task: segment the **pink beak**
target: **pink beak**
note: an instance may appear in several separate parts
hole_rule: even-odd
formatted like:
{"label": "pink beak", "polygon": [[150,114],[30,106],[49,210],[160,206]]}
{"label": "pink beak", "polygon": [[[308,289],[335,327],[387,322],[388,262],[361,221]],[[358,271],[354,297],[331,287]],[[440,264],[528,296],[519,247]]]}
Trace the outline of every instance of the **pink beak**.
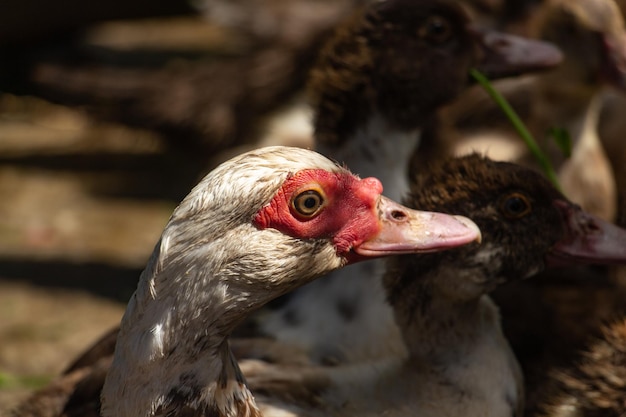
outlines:
{"label": "pink beak", "polygon": [[609,35],[604,35],[602,38],[604,50],[602,74],[606,80],[610,84],[622,90],[626,90],[626,34]]}
{"label": "pink beak", "polygon": [[470,29],[480,41],[479,43],[483,52],[483,57],[477,68],[490,79],[502,78],[515,75],[552,68],[562,62],[563,56],[560,50],[555,46],[547,42],[524,38],[487,29],[471,26]]}
{"label": "pink beak", "polygon": [[615,264],[626,264],[626,230],[589,214],[585,212],[579,207],[563,200],[557,200],[553,203],[561,212],[565,221],[566,232],[565,237],[555,244],[548,258],[550,264],[558,265],[564,262]]}
{"label": "pink beak", "polygon": [[378,203],[379,220],[381,228],[378,234],[352,249],[356,254],[366,257],[377,257],[398,254],[423,253],[441,251],[481,240],[481,234],[477,225],[468,218],[440,213],[419,211],[407,208],[385,197],[381,196]]}

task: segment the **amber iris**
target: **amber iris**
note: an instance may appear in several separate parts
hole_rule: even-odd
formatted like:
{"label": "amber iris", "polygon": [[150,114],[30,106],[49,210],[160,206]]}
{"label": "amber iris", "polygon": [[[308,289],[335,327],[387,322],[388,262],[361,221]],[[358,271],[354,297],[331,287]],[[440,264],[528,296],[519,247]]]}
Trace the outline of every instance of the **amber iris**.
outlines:
{"label": "amber iris", "polygon": [[431,16],[419,29],[419,35],[423,38],[435,43],[445,43],[452,35],[452,28],[449,21],[440,16]]}
{"label": "amber iris", "polygon": [[515,219],[520,218],[526,215],[531,212],[531,205],[527,197],[520,193],[512,193],[503,198],[500,207],[501,210],[505,216],[511,219]]}
{"label": "amber iris", "polygon": [[312,189],[308,189],[296,195],[292,201],[292,207],[299,216],[306,219],[311,218],[318,214],[324,204],[324,198],[322,194],[319,190]]}

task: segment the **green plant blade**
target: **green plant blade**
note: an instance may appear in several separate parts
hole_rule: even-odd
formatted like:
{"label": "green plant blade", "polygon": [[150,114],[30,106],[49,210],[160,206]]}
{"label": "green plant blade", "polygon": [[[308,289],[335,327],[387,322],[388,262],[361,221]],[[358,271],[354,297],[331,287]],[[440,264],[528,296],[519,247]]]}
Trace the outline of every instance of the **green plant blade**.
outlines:
{"label": "green plant blade", "polygon": [[471,69],[470,74],[485,90],[500,107],[512,124],[540,165],[545,174],[557,189],[562,190],[555,171],[546,155],[542,151],[533,137],[515,111],[508,102],[492,85],[489,81],[482,73],[475,69]]}

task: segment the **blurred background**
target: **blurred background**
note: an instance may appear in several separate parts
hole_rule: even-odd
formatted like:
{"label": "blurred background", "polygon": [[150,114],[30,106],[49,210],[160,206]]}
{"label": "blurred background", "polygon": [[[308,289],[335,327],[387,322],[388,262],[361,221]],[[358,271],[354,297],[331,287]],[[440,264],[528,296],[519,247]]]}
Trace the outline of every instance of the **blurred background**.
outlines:
{"label": "blurred background", "polygon": [[[0,6],[0,415],[62,371],[78,353],[118,322],[139,275],[172,210],[202,175],[228,156],[254,146],[278,143],[310,147],[310,130],[301,115],[294,118],[292,108],[302,102],[302,89],[319,47],[334,26],[366,0],[114,0],[91,2],[75,0],[3,0]],[[527,20],[544,1],[464,0],[474,17],[492,26],[524,35]]]}

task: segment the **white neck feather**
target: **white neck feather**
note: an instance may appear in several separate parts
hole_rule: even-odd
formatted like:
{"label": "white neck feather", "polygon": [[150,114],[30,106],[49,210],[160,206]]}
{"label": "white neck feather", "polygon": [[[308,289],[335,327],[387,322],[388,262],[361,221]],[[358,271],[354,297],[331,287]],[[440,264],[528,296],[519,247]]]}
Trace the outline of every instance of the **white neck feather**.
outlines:
{"label": "white neck feather", "polygon": [[[203,270],[170,260],[161,266],[161,261],[167,257],[167,239],[165,235],[158,250],[142,275],[138,288],[131,300],[123,319],[113,362],[103,389],[102,416],[129,417],[152,416],[160,409],[198,410],[199,415],[205,410],[217,411],[221,415],[238,415],[240,408],[255,408],[254,400],[247,388],[228,346],[227,335],[235,324],[229,316],[230,301],[235,305],[245,300],[233,300],[227,286]],[[207,287],[203,284],[210,280],[216,280],[215,284]]]}
{"label": "white neck feather", "polygon": [[408,180],[408,171],[409,163],[414,151],[418,147],[421,133],[420,129],[409,131],[404,131],[390,127],[383,117],[378,114],[369,119],[367,124],[356,132],[354,136],[345,141],[340,148],[318,144],[316,149],[321,153],[344,164],[353,172],[362,177],[374,176],[380,179],[384,187],[384,195],[397,201],[401,200],[409,189]]}
{"label": "white neck feather", "polygon": [[[365,417],[386,416],[394,417],[413,416],[427,417],[460,416],[512,417],[520,414],[523,403],[523,388],[521,372],[513,354],[501,331],[498,310],[487,295],[468,296],[473,290],[466,287],[460,295],[451,288],[437,287],[437,280],[453,282],[459,274],[459,268],[444,270],[437,268],[426,275],[421,276],[394,301],[396,315],[409,350],[408,356],[385,358],[381,360],[333,368],[323,372],[331,378],[331,387],[323,392],[324,403],[330,410],[326,415],[356,415]],[[462,278],[474,280],[474,287],[479,288],[484,281],[479,274]]]}

